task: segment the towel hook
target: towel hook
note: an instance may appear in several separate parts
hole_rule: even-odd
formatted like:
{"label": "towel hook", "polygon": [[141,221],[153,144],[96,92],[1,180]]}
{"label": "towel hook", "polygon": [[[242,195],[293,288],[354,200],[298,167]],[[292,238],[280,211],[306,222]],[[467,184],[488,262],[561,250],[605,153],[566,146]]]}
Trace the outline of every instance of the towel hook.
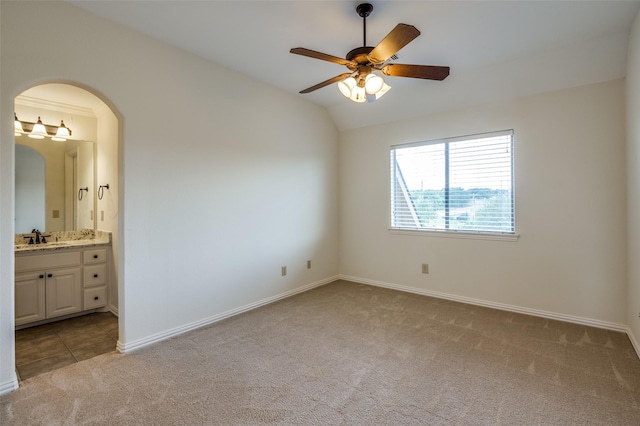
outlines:
{"label": "towel hook", "polygon": [[104,193],[104,188],[109,189],[109,184],[105,184],[107,185],[100,185],[98,191],[98,199],[101,200],[102,200]]}
{"label": "towel hook", "polygon": [[83,198],[83,191],[86,191],[88,194],[88,187],[84,187],[86,188],[80,188],[78,192],[78,199],[80,202]]}

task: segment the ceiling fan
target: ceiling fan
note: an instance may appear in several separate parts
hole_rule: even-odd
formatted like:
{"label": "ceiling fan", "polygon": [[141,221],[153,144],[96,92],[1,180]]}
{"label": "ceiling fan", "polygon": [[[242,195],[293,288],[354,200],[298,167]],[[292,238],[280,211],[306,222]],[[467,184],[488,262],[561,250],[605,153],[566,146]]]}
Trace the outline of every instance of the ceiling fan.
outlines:
{"label": "ceiling fan", "polygon": [[354,49],[347,53],[345,59],[300,47],[291,49],[290,53],[322,60],[346,66],[350,71],[336,76],[301,91],[303,95],[337,82],[340,90],[345,96],[356,102],[374,101],[386,93],[390,87],[386,85],[381,77],[372,72],[378,71],[387,76],[416,78],[443,81],[449,74],[450,68],[445,66],[416,65],[388,63],[389,59],[397,59],[395,54],[401,49],[420,35],[420,31],[411,25],[400,23],[375,47],[366,46],[366,18],[372,13],[373,7],[370,3],[363,3],[356,6],[356,11],[363,20],[363,46]]}

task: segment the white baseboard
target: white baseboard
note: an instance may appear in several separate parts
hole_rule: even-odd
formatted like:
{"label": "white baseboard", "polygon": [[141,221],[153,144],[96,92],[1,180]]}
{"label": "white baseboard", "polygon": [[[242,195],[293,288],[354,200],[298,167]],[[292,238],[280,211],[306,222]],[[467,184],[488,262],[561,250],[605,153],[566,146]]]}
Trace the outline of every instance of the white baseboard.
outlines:
{"label": "white baseboard", "polygon": [[18,382],[17,377],[14,373],[14,377],[9,381],[4,383],[0,383],[0,396],[14,391],[18,389]]}
{"label": "white baseboard", "polygon": [[118,341],[117,346],[118,351],[122,353],[130,352],[135,350],[187,332],[251,310],[341,279],[348,281],[433,297],[502,310],[568,322],[621,332],[626,332],[636,352],[640,358],[640,345],[635,337],[626,325],[576,316],[551,312],[461,296],[379,281],[346,275],[339,275],[300,287],[296,289],[216,315],[141,339],[126,343]]}
{"label": "white baseboard", "polygon": [[109,305],[108,307],[108,311],[115,315],[117,318],[118,316],[118,308],[112,305]]}
{"label": "white baseboard", "polygon": [[[576,316],[551,312],[529,308],[461,296],[445,293],[438,292],[402,285],[344,275],[338,276],[344,280],[402,291],[417,294],[464,303],[524,314],[568,322],[627,333],[629,336],[629,330],[626,325]],[[634,344],[637,352],[638,346]]]}
{"label": "white baseboard", "polygon": [[338,276],[334,276],[326,279],[309,284],[303,286],[256,302],[197,321],[137,340],[125,343],[118,341],[117,346],[117,350],[122,353],[127,353],[141,348],[170,338],[214,323],[222,320],[254,309],[294,295],[329,283],[338,280]]}
{"label": "white baseboard", "polygon": [[635,336],[629,327],[628,326],[626,332],[639,358],[640,358],[640,345],[638,341],[635,337]]}

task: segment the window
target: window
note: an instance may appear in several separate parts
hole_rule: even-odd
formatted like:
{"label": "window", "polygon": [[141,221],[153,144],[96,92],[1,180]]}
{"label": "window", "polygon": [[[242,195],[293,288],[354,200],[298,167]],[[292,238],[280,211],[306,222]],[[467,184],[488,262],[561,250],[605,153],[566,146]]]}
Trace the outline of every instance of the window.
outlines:
{"label": "window", "polygon": [[392,146],[390,154],[391,166],[391,229],[406,229],[491,234],[515,234],[514,215],[513,130],[497,132]]}

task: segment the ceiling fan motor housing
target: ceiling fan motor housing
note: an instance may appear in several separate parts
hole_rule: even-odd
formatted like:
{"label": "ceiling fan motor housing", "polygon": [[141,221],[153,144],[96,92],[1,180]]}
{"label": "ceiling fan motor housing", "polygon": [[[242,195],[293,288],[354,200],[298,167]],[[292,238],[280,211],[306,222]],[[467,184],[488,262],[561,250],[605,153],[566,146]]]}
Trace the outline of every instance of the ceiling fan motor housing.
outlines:
{"label": "ceiling fan motor housing", "polygon": [[368,54],[375,48],[368,46],[359,47],[354,49],[347,53],[346,58],[347,60],[355,62],[359,64],[365,64],[370,62],[368,56]]}

